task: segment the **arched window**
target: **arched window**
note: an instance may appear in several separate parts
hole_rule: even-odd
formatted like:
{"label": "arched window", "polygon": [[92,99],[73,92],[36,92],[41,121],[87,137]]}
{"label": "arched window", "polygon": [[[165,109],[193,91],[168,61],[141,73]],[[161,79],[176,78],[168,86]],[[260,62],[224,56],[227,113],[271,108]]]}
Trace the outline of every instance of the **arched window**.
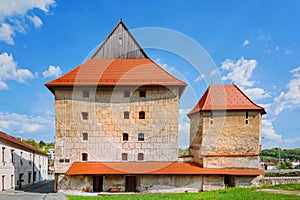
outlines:
{"label": "arched window", "polygon": [[128,133],[123,133],[123,141],[128,141],[129,136]]}
{"label": "arched window", "polygon": [[88,114],[89,116],[88,112],[84,112],[80,113],[82,114],[82,119],[84,120],[88,120]]}
{"label": "arched window", "polygon": [[145,119],[145,112],[144,111],[140,111],[139,114],[139,119]]}
{"label": "arched window", "polygon": [[144,154],[142,153],[138,153],[138,160],[144,160]]}
{"label": "arched window", "polygon": [[82,133],[83,140],[88,140],[88,133]]}
{"label": "arched window", "polygon": [[82,153],[82,161],[88,161],[88,154],[86,153]]}
{"label": "arched window", "polygon": [[138,136],[138,141],[144,141],[144,133],[139,133]]}

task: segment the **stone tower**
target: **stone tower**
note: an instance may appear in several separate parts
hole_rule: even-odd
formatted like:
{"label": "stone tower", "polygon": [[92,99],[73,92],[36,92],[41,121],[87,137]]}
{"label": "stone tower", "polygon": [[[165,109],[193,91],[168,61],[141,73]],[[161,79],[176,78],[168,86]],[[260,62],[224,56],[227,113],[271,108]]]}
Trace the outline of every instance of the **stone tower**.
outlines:
{"label": "stone tower", "polygon": [[230,84],[228,85],[210,85],[202,97],[192,111],[188,115],[191,123],[190,128],[190,154],[193,155],[194,161],[201,165],[204,168],[219,168],[260,169],[261,135],[262,115],[266,113],[264,109],[254,103],[235,85]]}

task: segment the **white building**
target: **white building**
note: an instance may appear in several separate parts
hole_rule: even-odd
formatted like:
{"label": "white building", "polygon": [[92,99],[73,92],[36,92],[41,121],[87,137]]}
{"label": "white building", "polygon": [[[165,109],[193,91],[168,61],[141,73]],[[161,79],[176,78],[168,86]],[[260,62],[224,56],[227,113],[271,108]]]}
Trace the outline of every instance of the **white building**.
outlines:
{"label": "white building", "polygon": [[33,184],[40,181],[47,179],[48,169],[48,161],[47,154],[31,146],[20,141],[13,137],[8,135],[5,133],[0,131],[0,148],[1,152],[0,173],[1,179],[0,184],[1,191],[18,188],[28,184]]}

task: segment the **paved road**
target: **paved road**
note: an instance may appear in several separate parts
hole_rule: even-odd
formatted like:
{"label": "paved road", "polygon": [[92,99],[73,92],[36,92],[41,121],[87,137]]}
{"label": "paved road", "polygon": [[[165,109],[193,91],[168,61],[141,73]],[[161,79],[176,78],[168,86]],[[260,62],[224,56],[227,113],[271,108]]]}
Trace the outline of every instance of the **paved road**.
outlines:
{"label": "paved road", "polygon": [[53,191],[54,181],[50,180],[52,181],[46,181],[42,183],[34,185],[31,186],[24,189],[23,191],[17,190],[8,191],[0,192],[0,200],[66,200],[67,198],[61,193],[54,193]]}

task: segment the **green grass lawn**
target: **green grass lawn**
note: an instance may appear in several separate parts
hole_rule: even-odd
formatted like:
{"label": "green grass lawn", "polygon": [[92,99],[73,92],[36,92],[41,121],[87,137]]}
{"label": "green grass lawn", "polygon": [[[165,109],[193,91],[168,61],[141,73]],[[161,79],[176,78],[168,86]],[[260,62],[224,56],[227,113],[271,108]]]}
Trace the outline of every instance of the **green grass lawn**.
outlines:
{"label": "green grass lawn", "polygon": [[300,200],[300,196],[280,194],[275,194],[260,192],[255,192],[255,190],[264,188],[272,189],[291,190],[295,190],[299,191],[300,184],[286,184],[288,185],[266,186],[258,188],[257,187],[249,188],[232,188],[223,190],[211,191],[207,191],[199,193],[188,193],[166,194],[144,194],[122,195],[100,196],[94,196],[90,197],[82,196],[67,196],[69,200],[85,200],[112,199],[110,200],[116,199],[129,200],[133,199],[138,200],[148,200],[146,199],[153,200],[184,200],[182,199],[193,200],[209,199],[218,200],[261,200],[294,200],[298,199]]}

